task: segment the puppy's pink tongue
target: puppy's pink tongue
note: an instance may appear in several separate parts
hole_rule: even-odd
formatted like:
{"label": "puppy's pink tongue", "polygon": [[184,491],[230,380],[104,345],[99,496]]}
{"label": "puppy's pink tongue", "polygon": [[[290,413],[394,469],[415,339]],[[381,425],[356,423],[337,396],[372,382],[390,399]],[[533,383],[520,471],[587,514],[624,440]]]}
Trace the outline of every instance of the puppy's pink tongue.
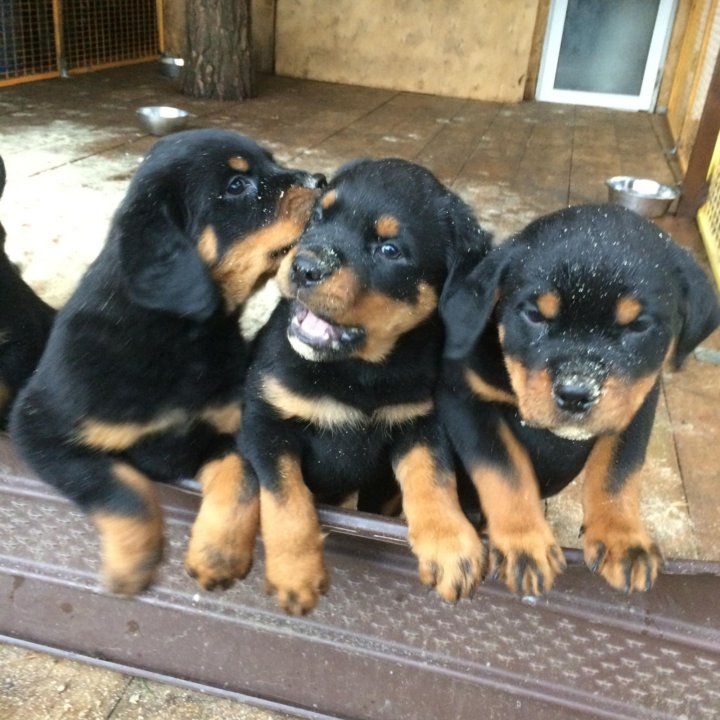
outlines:
{"label": "puppy's pink tongue", "polygon": [[328,323],[314,314],[309,310],[303,319],[300,324],[301,329],[307,336],[320,339],[326,337],[332,333],[332,326]]}

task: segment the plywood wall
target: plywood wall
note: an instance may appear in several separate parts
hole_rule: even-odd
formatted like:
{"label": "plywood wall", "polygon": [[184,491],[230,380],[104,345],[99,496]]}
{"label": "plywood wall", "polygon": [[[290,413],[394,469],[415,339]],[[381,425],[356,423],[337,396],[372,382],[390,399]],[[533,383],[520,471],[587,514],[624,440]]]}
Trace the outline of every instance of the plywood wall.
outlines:
{"label": "plywood wall", "polygon": [[512,102],[522,100],[539,0],[368,0],[277,0],[275,70],[281,75],[485,100]]}

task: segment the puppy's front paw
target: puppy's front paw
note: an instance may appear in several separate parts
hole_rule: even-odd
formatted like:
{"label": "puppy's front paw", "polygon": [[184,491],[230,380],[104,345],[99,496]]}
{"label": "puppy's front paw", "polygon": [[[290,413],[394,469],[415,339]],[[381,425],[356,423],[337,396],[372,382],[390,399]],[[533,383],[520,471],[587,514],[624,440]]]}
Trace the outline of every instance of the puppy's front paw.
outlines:
{"label": "puppy's front paw", "polygon": [[420,580],[424,584],[435,588],[439,595],[449,603],[472,596],[483,575],[486,562],[485,549],[476,531],[464,517],[459,517],[457,521],[442,523],[437,519],[420,527],[414,526],[409,534],[412,549],[418,559]]}
{"label": "puppy's front paw", "polygon": [[104,586],[110,593],[129,597],[144,591],[153,581],[156,569],[162,559],[164,539],[162,533],[162,523],[159,515],[146,519],[98,514],[93,518],[101,534],[102,550],[102,577]]}
{"label": "puppy's front paw", "polygon": [[244,578],[251,569],[259,514],[257,503],[250,503],[246,506],[239,506],[243,511],[239,513],[238,508],[225,508],[223,512],[212,511],[211,506],[203,506],[194,524],[185,559],[185,571],[192,577],[206,590],[213,590],[217,588],[227,589],[238,579]]}
{"label": "puppy's front paw", "polygon": [[593,573],[601,575],[613,588],[627,593],[648,591],[652,586],[663,563],[662,555],[658,547],[640,524],[630,526],[606,522],[586,526],[583,533],[584,553],[585,562]]}
{"label": "puppy's front paw", "polygon": [[322,550],[298,555],[288,553],[266,558],[266,568],[265,589],[267,593],[275,595],[279,606],[288,613],[294,615],[305,615],[315,607],[320,596],[328,590],[329,582],[323,559]]}
{"label": "puppy's front paw", "polygon": [[565,569],[566,563],[561,549],[557,543],[550,528],[544,520],[539,520],[534,526],[490,533],[490,577],[501,579],[513,593],[537,596],[550,590],[556,577]]}

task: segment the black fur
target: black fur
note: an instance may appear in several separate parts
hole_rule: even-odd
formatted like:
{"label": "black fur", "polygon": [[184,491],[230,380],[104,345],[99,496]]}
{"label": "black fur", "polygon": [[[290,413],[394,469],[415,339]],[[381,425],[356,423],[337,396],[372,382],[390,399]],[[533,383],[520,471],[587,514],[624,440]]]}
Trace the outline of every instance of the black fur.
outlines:
{"label": "black fur", "polygon": [[[214,130],[197,130],[175,134],[156,143],[132,179],[126,196],[113,218],[106,244],[59,315],[37,373],[19,397],[12,417],[11,434],[22,455],[42,478],[91,513],[127,517],[148,515],[148,498],[127,483],[120,482],[112,469],[122,462],[152,479],[167,481],[193,476],[210,461],[236,451],[233,431],[212,423],[203,412],[238,404],[249,351],[238,331],[239,307],[213,273],[227,253],[242,251],[246,238],[275,221],[280,197],[290,186],[316,187],[311,175],[279,166],[267,151],[237,133]],[[90,431],[96,427],[147,428],[129,440],[113,431],[100,439]],[[209,227],[214,235],[213,258],[203,258],[199,250],[200,239]],[[115,589],[131,593],[142,588],[119,579]],[[249,167],[237,170],[229,160],[241,156]],[[265,272],[271,272],[279,261],[267,258]]]}
{"label": "black fur", "polygon": [[[614,497],[623,492],[628,477],[642,466],[654,417],[659,381],[652,382],[670,352],[676,367],[719,324],[720,316],[715,290],[692,257],[650,222],[617,205],[575,206],[541,218],[495,249],[468,274],[457,274],[447,284],[439,307],[447,329],[444,370],[438,399],[444,423],[465,469],[496,468],[511,487],[519,473],[498,433],[507,426],[530,458],[540,496],[556,494],[581,473],[600,437],[617,437],[603,491]],[[528,408],[549,398],[529,398],[525,406],[508,371],[509,363],[546,377],[555,404],[541,420]],[[626,401],[619,391],[617,416],[598,419],[611,384],[630,390],[643,381],[644,395],[634,413],[621,405]],[[556,317],[543,317],[535,302],[548,292],[559,301]],[[639,314],[621,322],[616,317],[618,303],[625,297],[638,304]],[[466,376],[469,369],[487,385],[485,395],[472,391]]]}
{"label": "black fur", "polygon": [[[470,209],[423,168],[402,160],[352,162],[339,172],[318,204],[297,248],[297,255],[281,267],[277,278],[285,296],[259,339],[256,357],[249,372],[241,434],[243,451],[254,467],[264,490],[282,498],[286,480],[277,469],[281,455],[297,459],[304,481],[318,500],[337,501],[359,489],[362,510],[376,510],[398,491],[393,475],[399,461],[415,446],[429,447],[439,470],[451,473],[451,458],[432,411],[388,427],[372,419],[375,412],[388,406],[430,402],[438,375],[443,331],[435,307],[450,267],[470,255],[477,260],[489,249],[489,237],[477,224]],[[397,333],[388,352],[373,356],[369,349],[377,338],[370,310],[354,313],[369,296],[388,299],[387,323],[393,323],[390,309],[400,306],[415,308],[429,297],[436,298],[425,316]],[[350,408],[355,418],[330,427],[274,405],[267,397],[267,384],[274,381],[311,404],[326,401]],[[326,339],[304,335],[304,315],[308,307],[331,326]],[[308,610],[315,603],[314,596],[298,608],[296,591],[280,601],[291,612]],[[380,218],[390,218],[391,231],[379,236]],[[340,281],[332,299],[323,299],[326,286]],[[294,536],[287,536],[288,553],[293,553]],[[348,307],[345,299],[354,292],[354,298]]]}
{"label": "black fur", "polygon": [[[5,429],[10,408],[14,398],[36,367],[46,343],[54,317],[55,311],[37,296],[24,281],[5,253],[6,231],[0,223],[0,309],[0,429]],[[6,176],[4,162],[0,157],[0,198],[4,191]]]}

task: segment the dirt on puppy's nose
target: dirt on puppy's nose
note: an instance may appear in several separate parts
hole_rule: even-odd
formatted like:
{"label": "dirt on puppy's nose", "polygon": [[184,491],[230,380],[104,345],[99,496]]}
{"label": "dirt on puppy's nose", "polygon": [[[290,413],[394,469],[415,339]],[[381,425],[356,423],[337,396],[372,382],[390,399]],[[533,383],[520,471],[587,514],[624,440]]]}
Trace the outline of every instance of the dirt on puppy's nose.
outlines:
{"label": "dirt on puppy's nose", "polygon": [[301,250],[297,252],[291,267],[291,278],[296,287],[309,287],[320,284],[333,274],[340,267],[339,259],[336,254],[329,249],[321,248],[313,251],[309,250]]}
{"label": "dirt on puppy's nose", "polygon": [[576,375],[570,375],[557,378],[553,383],[553,396],[558,409],[575,414],[588,412],[598,401],[600,396],[600,384],[593,378]]}

